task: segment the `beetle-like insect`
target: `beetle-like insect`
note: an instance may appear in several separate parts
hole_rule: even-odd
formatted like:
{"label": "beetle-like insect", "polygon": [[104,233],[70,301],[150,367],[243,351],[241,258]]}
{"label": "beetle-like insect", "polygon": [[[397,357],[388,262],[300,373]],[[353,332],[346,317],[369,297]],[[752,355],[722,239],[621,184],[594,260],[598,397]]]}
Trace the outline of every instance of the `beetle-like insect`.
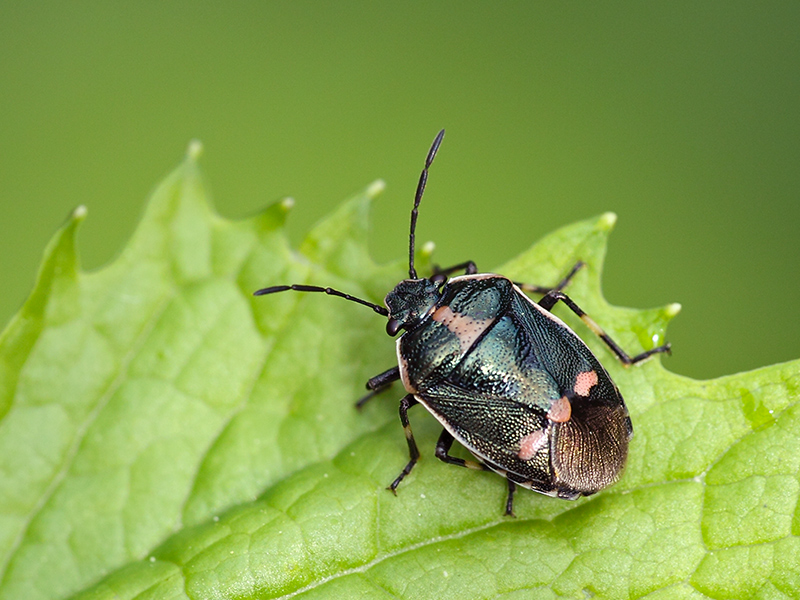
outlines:
{"label": "beetle-like insect", "polygon": [[[578,262],[561,282],[552,288],[516,283],[500,275],[479,273],[471,260],[445,269],[436,269],[432,277],[419,278],[414,265],[416,221],[429,170],[445,133],[440,131],[430,148],[418,183],[410,223],[409,250],[409,276],[386,295],[384,307],[331,288],[300,284],[268,287],[255,292],[256,296],[285,291],[320,292],[365,305],[388,319],[386,330],[391,337],[404,330],[396,344],[398,364],[366,382],[369,393],[357,402],[357,408],[399,379],[408,393],[400,401],[399,414],[409,449],[410,461],[388,487],[393,493],[420,457],[407,415],[409,408],[420,403],[444,426],[434,453],[443,462],[473,469],[494,471],[507,478],[508,490],[505,513],[513,516],[513,499],[517,484],[550,496],[568,499],[591,495],[617,481],[625,464],[633,429],[623,398],[607,372],[583,341],[550,311],[559,300],[584,321],[626,367],[658,353],[670,351],[669,343],[630,357],[562,290],[584,263]],[[477,458],[477,462],[449,455],[453,440],[457,440]],[[523,291],[544,294],[537,304]],[[460,270],[465,274],[447,279]]]}

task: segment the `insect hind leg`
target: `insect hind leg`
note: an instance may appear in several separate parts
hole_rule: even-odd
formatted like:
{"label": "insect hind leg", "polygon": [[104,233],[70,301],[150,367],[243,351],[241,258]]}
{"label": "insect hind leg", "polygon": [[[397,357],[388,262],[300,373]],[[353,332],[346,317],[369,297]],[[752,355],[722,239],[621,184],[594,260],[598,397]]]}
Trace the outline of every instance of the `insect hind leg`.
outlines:
{"label": "insect hind leg", "polygon": [[638,363],[645,360],[655,354],[662,353],[671,353],[671,345],[668,343],[651,349],[631,357],[592,319],[567,295],[562,292],[557,290],[553,290],[545,295],[540,301],[539,305],[546,310],[550,311],[557,302],[561,301],[584,322],[591,331],[600,338],[617,357],[623,365],[628,366]]}
{"label": "insect hind leg", "polygon": [[[436,445],[435,454],[436,458],[446,463],[476,470],[490,471],[494,470],[487,465],[481,462],[463,459],[451,456],[449,452],[454,440],[453,436],[444,428]],[[513,512],[513,500],[516,489],[516,483],[511,479],[507,477],[508,489],[505,511],[505,516],[515,516]],[[505,472],[498,468],[496,469],[499,472]]]}
{"label": "insect hind leg", "polygon": [[517,486],[515,482],[511,479],[507,477],[508,488],[508,492],[505,511],[505,516],[515,517],[513,510],[513,502],[514,496]]}
{"label": "insect hind leg", "polygon": [[435,454],[436,458],[446,463],[468,468],[475,470],[479,470],[488,471],[492,469],[480,462],[458,458],[450,455],[449,451],[454,441],[453,436],[444,428],[436,445]]}
{"label": "insect hind leg", "polygon": [[431,282],[440,283],[444,283],[451,274],[464,269],[465,275],[475,275],[478,271],[477,266],[473,261],[469,260],[447,268],[441,268],[437,265],[433,265],[433,275],[429,278]]}
{"label": "insect hind leg", "polygon": [[514,282],[519,288],[526,292],[538,294],[547,294],[554,291],[561,291],[569,284],[576,273],[586,265],[583,261],[578,261],[561,281],[554,287],[547,287],[517,282]]}

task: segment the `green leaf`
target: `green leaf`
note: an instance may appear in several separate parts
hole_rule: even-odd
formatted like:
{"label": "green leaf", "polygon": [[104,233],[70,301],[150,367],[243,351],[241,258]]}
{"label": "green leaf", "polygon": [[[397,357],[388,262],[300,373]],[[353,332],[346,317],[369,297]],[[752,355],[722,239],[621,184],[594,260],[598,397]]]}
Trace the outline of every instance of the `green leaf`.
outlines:
{"label": "green leaf", "polygon": [[[305,598],[800,598],[800,404],[800,361],[710,381],[697,382],[667,372],[657,360],[625,370],[573,316],[557,309],[603,360],[626,398],[635,428],[627,471],[616,487],[572,503],[520,490],[514,520],[502,516],[506,484],[496,475],[455,468],[432,459],[438,427],[422,408],[412,413],[412,424],[424,457],[394,496],[384,489],[407,461],[407,450],[397,418],[398,385],[358,413],[353,407],[366,379],[394,364],[394,344],[383,332],[384,321],[363,307],[315,294],[288,293],[256,298],[251,293],[264,285],[307,282],[328,285],[377,302],[404,274],[403,262],[377,267],[366,253],[367,211],[380,183],[352,199],[310,233],[297,252],[290,248],[282,227],[290,201],[281,201],[250,220],[229,223],[211,211],[192,145],[186,161],[158,187],[133,238],[113,265],[92,274],[79,270],[74,237],[86,210],[78,208],[48,247],[33,293],[0,339],[0,598],[272,598],[290,595]],[[631,353],[661,343],[676,306],[641,311],[608,306],[600,293],[600,273],[613,214],[560,229],[498,271],[522,281],[556,283],[579,258],[588,263],[570,285],[570,295]]]}

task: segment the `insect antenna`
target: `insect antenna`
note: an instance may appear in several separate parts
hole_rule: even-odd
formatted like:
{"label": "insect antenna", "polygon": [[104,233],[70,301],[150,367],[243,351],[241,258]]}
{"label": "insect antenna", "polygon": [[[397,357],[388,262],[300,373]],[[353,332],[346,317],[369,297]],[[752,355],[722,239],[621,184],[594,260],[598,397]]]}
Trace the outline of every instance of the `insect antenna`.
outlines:
{"label": "insect antenna", "polygon": [[339,297],[361,304],[370,308],[375,312],[383,316],[389,316],[388,310],[384,307],[339,291],[329,287],[324,287],[308,285],[295,284],[293,285],[283,285],[273,286],[257,290],[253,295],[258,296],[292,290],[300,292],[317,292]]}
{"label": "insect antenna", "polygon": [[428,170],[432,163],[438,150],[444,136],[446,130],[442,129],[435,138],[427,156],[424,168],[421,173],[416,192],[414,204],[411,214],[409,249],[409,279],[417,279],[417,273],[414,264],[415,240],[415,231],[418,214],[418,210],[425,188],[428,174]]}

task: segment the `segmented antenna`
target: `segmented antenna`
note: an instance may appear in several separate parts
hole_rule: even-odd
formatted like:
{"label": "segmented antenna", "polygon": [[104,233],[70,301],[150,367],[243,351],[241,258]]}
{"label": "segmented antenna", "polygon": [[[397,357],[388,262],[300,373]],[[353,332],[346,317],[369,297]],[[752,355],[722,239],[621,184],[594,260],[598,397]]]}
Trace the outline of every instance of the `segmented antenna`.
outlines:
{"label": "segmented antenna", "polygon": [[417,273],[414,265],[415,243],[415,231],[418,214],[418,210],[425,188],[429,169],[435,157],[444,136],[446,130],[442,129],[436,137],[429,151],[425,162],[425,166],[421,173],[416,192],[414,204],[411,214],[409,248],[409,279],[417,279]]}
{"label": "segmented antenna", "polygon": [[318,292],[339,297],[361,304],[370,308],[375,312],[383,316],[389,316],[388,310],[384,307],[328,287],[324,287],[308,285],[295,284],[293,285],[281,285],[269,287],[257,290],[253,295],[258,296],[291,290],[301,292]]}

